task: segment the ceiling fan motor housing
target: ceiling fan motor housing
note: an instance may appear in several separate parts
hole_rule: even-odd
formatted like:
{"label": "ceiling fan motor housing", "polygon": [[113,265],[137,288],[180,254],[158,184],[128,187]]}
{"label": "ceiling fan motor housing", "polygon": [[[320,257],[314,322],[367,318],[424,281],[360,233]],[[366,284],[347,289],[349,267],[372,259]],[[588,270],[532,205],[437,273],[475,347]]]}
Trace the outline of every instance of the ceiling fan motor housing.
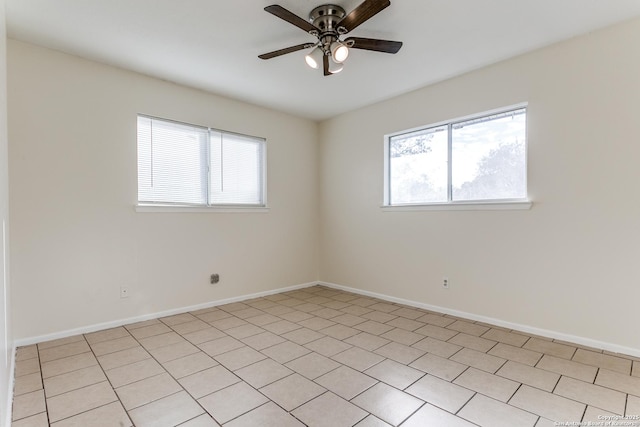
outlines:
{"label": "ceiling fan motor housing", "polygon": [[328,32],[329,33],[338,34],[338,24],[346,14],[345,10],[341,6],[330,4],[322,5],[315,8],[310,12],[309,21],[321,31],[321,35]]}

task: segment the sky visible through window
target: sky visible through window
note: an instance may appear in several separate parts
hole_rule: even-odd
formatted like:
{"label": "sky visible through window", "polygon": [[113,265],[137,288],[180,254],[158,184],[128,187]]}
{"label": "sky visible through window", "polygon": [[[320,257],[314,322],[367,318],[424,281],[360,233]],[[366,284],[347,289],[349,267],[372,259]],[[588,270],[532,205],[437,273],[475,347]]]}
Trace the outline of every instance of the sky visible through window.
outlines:
{"label": "sky visible through window", "polygon": [[[451,179],[453,200],[508,199],[526,198],[526,110],[522,109],[513,112],[453,124],[452,129]],[[390,141],[390,204],[444,202],[448,201],[448,126],[443,126],[392,137]]]}

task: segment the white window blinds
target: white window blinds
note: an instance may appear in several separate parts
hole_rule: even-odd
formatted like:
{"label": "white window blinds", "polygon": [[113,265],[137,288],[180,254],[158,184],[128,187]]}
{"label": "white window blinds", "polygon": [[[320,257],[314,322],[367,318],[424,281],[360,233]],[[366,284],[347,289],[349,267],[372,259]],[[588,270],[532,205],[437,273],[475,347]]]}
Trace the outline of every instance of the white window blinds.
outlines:
{"label": "white window blinds", "polygon": [[235,205],[264,206],[264,139],[230,133],[212,129],[148,117],[140,115],[138,119],[138,203],[143,204],[214,206]]}
{"label": "white window blinds", "polygon": [[211,143],[211,183],[209,191],[209,198],[212,204],[261,204],[262,172],[262,152],[263,146],[262,142],[253,138],[235,134],[211,131],[210,139]]}

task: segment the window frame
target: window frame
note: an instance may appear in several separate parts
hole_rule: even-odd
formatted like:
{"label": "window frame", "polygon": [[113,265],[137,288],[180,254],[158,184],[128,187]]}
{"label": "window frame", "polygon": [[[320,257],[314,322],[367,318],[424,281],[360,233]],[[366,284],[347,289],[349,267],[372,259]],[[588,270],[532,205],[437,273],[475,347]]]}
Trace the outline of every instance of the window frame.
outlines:
{"label": "window frame", "polygon": [[[453,127],[457,124],[468,121],[481,119],[518,110],[525,109],[528,115],[528,103],[520,103],[512,105],[452,119],[391,133],[384,136],[383,201],[381,209],[385,211],[447,210],[526,210],[531,208],[532,202],[529,195],[528,180],[528,116],[525,132],[525,185],[527,189],[527,196],[523,198],[470,200],[458,201],[452,200],[452,161]],[[428,202],[397,204],[391,204],[391,182],[390,151],[392,138],[405,134],[432,129],[446,126],[448,131],[447,152],[448,159],[447,168],[448,179],[447,184],[447,201],[439,202]]]}
{"label": "window frame", "polygon": [[[267,141],[266,137],[261,137],[223,130],[216,128],[164,118],[141,113],[137,113],[136,118],[136,203],[135,208],[136,212],[151,212],[170,213],[175,212],[208,213],[221,212],[242,213],[269,212],[267,201]],[[139,159],[137,126],[138,118],[143,118],[171,123],[194,128],[207,130],[208,136],[208,144],[206,152],[208,168],[206,184],[207,204],[194,204],[174,202],[147,202],[139,200]],[[261,183],[260,187],[261,204],[210,204],[211,178],[211,132],[216,132],[222,135],[234,135],[255,140],[260,144],[260,159]]]}

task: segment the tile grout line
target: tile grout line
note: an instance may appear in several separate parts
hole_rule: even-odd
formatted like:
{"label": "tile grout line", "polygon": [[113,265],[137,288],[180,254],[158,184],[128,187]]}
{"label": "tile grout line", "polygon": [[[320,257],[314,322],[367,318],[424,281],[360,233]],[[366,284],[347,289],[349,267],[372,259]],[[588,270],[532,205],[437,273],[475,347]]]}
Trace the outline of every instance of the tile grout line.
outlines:
{"label": "tile grout line", "polygon": [[[234,383],[212,392],[201,397],[199,398],[202,399],[213,394],[229,388],[241,382],[246,384],[254,390],[259,393],[267,399],[267,402],[264,403],[255,408],[253,408],[245,412],[240,414],[233,418],[229,420],[227,420],[227,423],[248,413],[271,402],[272,402],[280,407],[282,407],[275,402],[274,402],[267,396],[262,393],[259,389],[257,389],[243,379],[233,371],[229,369],[222,364],[218,361],[216,360],[214,356],[209,355],[196,345],[196,346],[199,350],[200,351],[206,354],[214,360],[221,366],[225,369],[227,370],[233,375],[241,381]],[[171,375],[187,394],[198,403],[199,406],[203,409],[205,414],[208,414],[213,418],[213,415],[209,414],[207,410],[205,409],[195,397],[179,383],[178,379],[175,378],[167,371],[168,374]],[[295,371],[290,374],[284,377],[265,385],[266,388],[266,386],[285,378],[289,377],[295,373]],[[258,363],[263,360],[267,359],[263,359],[237,369],[241,369],[254,364]],[[243,345],[253,349],[254,350],[261,353],[262,355],[261,351],[251,347],[243,342]],[[220,355],[228,353],[235,350],[230,350],[228,351],[220,354]],[[223,330],[221,330],[221,332],[228,336],[230,336]],[[270,348],[279,344],[274,344],[274,345],[266,347],[264,348]],[[175,332],[179,335],[184,338],[184,337],[181,333]],[[161,364],[160,364],[163,368],[166,372],[166,368]],[[207,322],[204,322],[214,327],[216,327]],[[166,325],[169,326],[173,331],[173,329],[170,325]],[[272,359],[267,356],[270,360],[274,360]],[[234,314],[232,316],[237,318]],[[312,399],[312,400],[316,398],[317,396]],[[227,312],[227,313],[232,314],[232,313]],[[286,411],[283,407],[282,409]],[[246,319],[242,319],[240,320],[244,320]],[[250,322],[247,323],[251,324]],[[241,340],[238,341],[242,342]],[[301,405],[298,406],[302,406],[302,403]],[[272,322],[275,323],[277,322]],[[260,333],[256,334],[257,335]],[[249,337],[244,337],[247,338]]]}
{"label": "tile grout line", "polygon": [[46,395],[45,384],[43,373],[42,365],[40,359],[39,349],[36,345],[36,351],[40,376],[42,383],[42,390],[45,407],[45,411],[47,419],[47,423],[51,424],[49,415],[49,411],[47,399]]}
{"label": "tile grout line", "polygon": [[[130,423],[134,425],[128,412],[121,401],[119,396],[101,364],[91,345],[86,338],[86,334],[81,334],[89,347],[92,354],[96,361],[97,365],[101,370],[101,371],[116,397],[117,401],[125,412]],[[113,403],[112,401],[107,404]],[[93,408],[89,410],[97,409]],[[105,404],[101,406],[106,406]],[[75,416],[80,414],[75,414]],[[70,418],[72,417],[67,417]]]}
{"label": "tile grout line", "polygon": [[[437,338],[428,336],[421,333],[416,333],[415,331],[423,326],[420,326],[412,330],[398,327],[393,325],[387,325],[391,322],[393,322],[397,319],[406,319],[412,321],[416,321],[415,319],[425,316],[427,314],[431,314],[432,312],[425,310],[419,310],[425,313],[420,316],[415,318],[405,317],[401,315],[397,315],[392,319],[386,321],[381,323],[388,326],[392,326],[395,328],[388,332],[394,331],[398,331],[398,333],[405,332],[414,333],[423,336],[418,341],[408,344],[406,344],[395,340],[400,337],[396,337],[386,344],[383,344],[375,348],[370,349],[361,347],[357,345],[351,344],[345,340],[347,340],[354,336],[359,335],[363,333],[367,333],[367,332],[360,330],[354,327],[367,322],[367,320],[364,320],[361,322],[353,324],[350,326],[341,322],[336,323],[342,327],[358,330],[355,334],[339,339],[334,336],[328,335],[322,332],[325,328],[318,330],[311,330],[311,331],[325,335],[323,337],[312,339],[312,340],[301,345],[288,339],[289,338],[282,336],[289,333],[288,331],[283,332],[279,333],[273,333],[277,336],[286,340],[285,342],[291,342],[295,344],[313,352],[313,350],[306,347],[307,345],[324,338],[329,338],[337,340],[339,342],[346,344],[350,346],[348,349],[341,351],[328,357],[331,361],[332,360],[336,362],[341,365],[327,372],[311,381],[315,384],[320,385],[316,381],[317,379],[338,369],[342,366],[346,366],[348,367],[350,366],[338,361],[333,358],[345,352],[350,350],[352,348],[357,348],[363,351],[368,352],[372,354],[377,354],[378,356],[382,356],[382,360],[369,367],[363,371],[356,370],[356,372],[369,377],[376,381],[376,383],[365,390],[361,392],[357,395],[353,397],[349,401],[354,399],[358,396],[370,389],[372,387],[381,382],[386,385],[386,383],[364,372],[388,360],[393,361],[395,360],[383,356],[382,354],[376,353],[376,351],[385,346],[394,343],[418,350],[418,348],[413,346],[426,338],[431,338],[438,341],[442,341],[444,343],[450,343],[448,342],[463,333],[468,336],[484,339],[490,339],[484,337],[484,335],[494,328],[491,328],[480,335],[468,334],[462,330],[460,331],[446,327],[459,321],[464,321],[468,322],[472,324],[476,324],[476,322],[472,322],[468,320],[462,319],[455,317],[448,317],[455,320],[453,322],[443,328],[452,331],[457,333],[451,337],[447,340],[441,340]],[[287,292],[281,295],[292,294],[286,296],[289,298],[279,298],[275,301],[269,300],[273,302],[278,306],[289,308],[294,311],[286,311],[274,316],[278,317],[284,321],[295,323],[294,324],[299,327],[289,332],[291,332],[300,329],[305,326],[298,323],[302,321],[290,321],[284,317],[280,317],[297,311],[299,312],[303,312],[296,309],[295,307],[311,303],[307,301],[313,298],[323,298],[336,301],[340,301],[342,300],[332,298],[330,297],[326,297],[318,295],[318,294],[322,292],[325,288],[324,287],[318,291],[311,293],[316,295],[311,297],[298,299],[296,296],[295,291]],[[593,385],[604,388],[610,390],[625,394],[625,406],[624,410],[626,411],[626,407],[630,394],[604,386],[599,386],[601,385],[596,384],[597,379],[601,369],[605,369],[600,366],[596,366],[587,364],[573,360],[578,351],[582,347],[574,346],[572,344],[573,350],[572,354],[569,359],[563,358],[559,358],[564,360],[581,365],[591,367],[596,367],[596,373],[591,383]],[[262,352],[279,344],[272,344],[259,350],[250,346],[243,341],[243,339],[249,338],[256,335],[260,334],[260,333],[247,336],[243,338],[236,338],[233,336],[229,335],[226,331],[230,329],[235,329],[233,328],[229,328],[221,331],[225,336],[230,337],[242,343],[244,347],[248,347],[266,357],[267,358],[262,360],[270,359],[275,361],[274,362],[286,367],[285,363],[289,363],[290,362],[298,359],[305,356],[307,354],[299,356],[284,363],[277,362],[266,354]],[[348,303],[351,304],[334,310],[343,312],[341,314],[337,314],[330,316],[326,318],[313,313],[315,312],[324,310],[324,308],[321,308],[317,310],[310,311],[308,312],[304,311],[304,313],[309,314],[319,319],[324,319],[329,321],[334,318],[342,316],[345,314],[363,318],[368,319],[365,317],[361,317],[367,314],[373,312],[369,311],[368,313],[363,313],[359,315],[353,315],[343,310],[349,307],[356,307],[356,306],[365,308],[365,306],[358,305],[353,303]],[[235,309],[231,311],[227,311],[223,309],[221,310],[233,317],[242,321],[246,324],[250,324],[255,326],[263,330],[270,331],[262,327],[269,324],[279,322],[280,320],[268,323],[264,325],[256,325],[249,321],[251,318],[260,316],[266,314],[271,314],[261,309],[254,307],[249,304],[245,304],[247,307],[246,308],[252,307],[257,310],[265,314],[241,318],[233,314],[233,313],[237,311],[241,311],[241,309]],[[204,342],[205,343],[195,344],[191,342],[182,334],[176,331],[173,327],[182,323],[187,323],[187,321],[179,323],[172,325],[167,324],[160,320],[158,321],[165,325],[184,340],[198,349],[198,352],[201,352],[212,358],[212,359],[217,361],[214,356],[210,355],[200,348],[200,344],[201,345],[212,340]],[[540,352],[540,356],[533,366],[526,364],[524,365],[530,366],[536,369],[541,369],[546,372],[550,372],[558,375],[558,379],[555,384],[550,394],[555,396],[559,396],[555,392],[560,381],[564,374],[560,374],[556,372],[552,371],[548,371],[542,368],[538,368],[538,366],[543,359],[545,355],[548,355],[548,353]],[[373,306],[380,303],[397,307],[388,311],[379,311],[373,310],[374,312],[385,313],[383,314],[393,315],[392,313],[405,308],[404,306],[396,304],[390,304],[387,302],[380,300],[381,301],[370,299],[374,302],[366,306],[367,307]],[[166,369],[163,363],[159,363],[157,359],[151,354],[149,352],[140,342],[137,338],[133,337],[133,338],[141,347],[143,349],[147,352],[154,361],[160,365],[164,372],[168,374],[171,378],[177,381]],[[387,383],[387,385],[401,392],[406,393],[408,392],[403,391],[410,387],[421,379],[431,374],[426,373],[417,379],[413,382],[402,389],[397,388]],[[486,350],[484,350],[484,354],[489,355],[489,352],[501,343],[508,345],[512,345],[514,344],[505,343],[501,341],[495,340],[496,341],[491,347]],[[517,363],[522,363],[508,358],[504,358],[504,362],[500,366],[495,372],[490,372],[487,374],[494,375],[498,375],[496,372],[502,368],[507,362],[511,361]],[[456,352],[447,357],[442,359],[448,360],[452,360],[451,358],[462,351],[465,348],[474,349],[470,347],[462,346]],[[279,405],[272,400],[267,397],[268,401],[261,405],[242,414],[237,416],[236,418],[244,415],[245,414],[265,405],[270,402],[272,402],[279,406]],[[492,397],[481,394],[472,390],[474,394],[472,396],[460,409],[460,410],[466,406],[471,399],[479,394],[488,398]],[[519,385],[515,392],[508,398],[507,402],[511,401],[515,394],[523,387],[524,383],[519,383]],[[513,347],[518,348],[524,349],[524,347],[533,337],[529,336],[523,343],[518,346]],[[470,368],[470,365],[467,365],[464,371],[454,378],[448,382],[453,384],[456,379]],[[589,405],[584,402],[580,402],[576,400],[570,399],[565,397],[565,399],[571,400],[579,403],[585,405],[585,413],[584,411],[582,417],[583,419],[586,412],[586,409]],[[44,386],[44,379],[42,370],[42,366],[40,363],[40,376],[43,383],[43,394],[45,393]],[[623,356],[622,355],[622,359],[627,360],[631,360],[632,363],[629,376],[633,376],[631,374],[633,371],[633,359],[629,359]],[[319,304],[321,307],[329,308],[333,310],[333,308],[327,307],[323,304],[331,304],[331,301],[325,301]],[[282,379],[287,378],[293,374],[293,373],[263,386],[265,387],[278,381]],[[259,389],[257,389],[249,384],[240,377],[240,381],[241,381],[249,385],[254,390],[261,393]],[[360,298],[354,296],[354,297],[347,300],[341,302],[347,303],[349,301],[355,301]],[[607,355],[601,351],[594,353],[612,357],[618,357],[620,356]],[[106,377],[106,372],[98,360],[98,365]],[[375,337],[381,338],[385,338],[381,336],[387,332],[381,334],[375,335],[377,334],[369,334]],[[254,364],[259,363],[259,361],[253,362],[248,365],[242,367],[235,370],[241,369]],[[235,371],[231,371],[223,365],[221,363],[220,366],[224,367],[230,372],[237,377],[239,376],[235,374]],[[408,366],[414,362],[404,363],[395,361],[399,363],[404,366]],[[289,299],[297,299],[301,303],[292,304],[294,303]],[[404,423],[405,421],[413,416],[413,413],[407,416],[402,422]],[[424,405],[424,401],[422,399],[418,399],[423,402],[419,408],[415,411],[419,411]],[[267,300],[269,298],[256,298],[255,301]],[[310,399],[313,400],[327,393],[326,391],[320,395]],[[115,393],[115,389],[113,389],[113,385],[107,376],[107,380],[111,386]],[[96,359],[97,361],[97,358],[93,352],[93,347],[89,344],[91,351]],[[424,352],[423,356],[418,356],[418,358],[422,357],[428,354],[434,354],[429,352]],[[371,414],[369,411],[365,410],[366,413],[365,418]],[[192,316],[202,321],[199,317],[188,312]],[[208,322],[204,322],[208,325],[215,328],[215,326]],[[543,417],[537,414],[533,414],[538,417],[538,421]],[[419,321],[425,325],[429,325],[429,322],[425,322]],[[182,390],[186,391],[182,385],[178,382]],[[230,350],[220,354],[225,354],[229,352],[235,350]],[[304,405],[309,402],[305,402],[298,406],[299,407]],[[176,358],[175,360],[179,359],[183,357],[187,357],[188,355]],[[342,294],[337,292],[336,292],[333,296]],[[566,343],[556,343],[563,345],[569,345]],[[280,303],[281,301],[285,301],[289,304]],[[291,411],[285,411],[289,413],[296,409],[295,408]],[[172,359],[164,363],[167,363],[175,359]],[[127,331],[131,336],[131,333],[128,329]],[[45,396],[45,406],[47,400]],[[58,346],[54,346],[49,348],[54,348]],[[594,350],[586,349],[588,351],[592,351]],[[112,354],[116,352],[111,353],[104,353],[107,354]],[[575,379],[578,381],[583,381],[579,379]],[[161,346],[157,348],[161,348],[165,346]],[[545,389],[544,392],[549,393]],[[48,416],[48,408],[47,410],[47,418]],[[499,356],[495,356],[492,355],[490,356],[497,357]],[[76,370],[69,372],[74,372],[78,370]],[[232,304],[238,304],[237,302]],[[384,310],[387,310],[386,306]],[[171,315],[166,317],[172,317]],[[501,330],[500,328],[495,330]],[[507,333],[513,333],[512,331]],[[587,381],[586,384],[590,384]],[[206,409],[204,413],[207,413]],[[66,345],[64,344],[58,344],[61,345]],[[108,339],[104,341],[109,341]],[[172,345],[171,343],[167,345]],[[58,360],[57,358],[53,360]],[[128,366],[127,364],[123,366]],[[537,388],[536,386],[532,388]],[[192,398],[192,396],[187,392]],[[320,354],[315,352],[313,353]],[[177,316],[182,314],[178,314]],[[86,335],[84,338],[86,339]],[[418,359],[414,359],[414,361]],[[549,341],[552,342],[556,341]],[[411,395],[410,393],[407,394]],[[336,306],[336,304],[333,305]]]}
{"label": "tile grout line", "polygon": [[[135,408],[130,408],[133,410],[144,406],[162,399],[179,393],[182,391],[186,391],[178,381],[178,380],[171,375],[166,369],[142,344],[136,337],[132,335],[130,331],[123,325],[122,327],[126,330],[130,337],[138,343],[138,345],[151,357],[142,360],[153,359],[163,370],[165,372],[157,374],[129,383],[125,384],[118,388],[124,387],[133,384],[138,383],[142,381],[162,375],[165,373],[171,377],[178,384],[182,390],[167,395],[146,403]],[[124,407],[117,392],[106,373],[106,371],[101,365],[96,355],[96,359],[99,365],[117,397],[130,420],[133,424],[130,414],[129,415],[130,410]],[[121,368],[125,366],[129,366],[141,362],[139,361],[127,364],[116,367],[111,369]],[[127,350],[129,349],[124,349],[104,354],[113,354],[118,352]],[[164,322],[160,321],[163,324],[171,329],[173,329],[168,325],[164,324]],[[169,345],[157,347],[160,348],[168,346],[173,344],[167,344]],[[161,333],[152,336],[163,335]],[[202,408],[205,414],[207,411]],[[111,340],[105,340],[108,341],[113,341]],[[179,335],[182,337],[182,335],[178,334]]]}
{"label": "tile grout line", "polygon": [[[147,405],[158,401],[165,398],[175,395],[179,393],[184,392],[202,409],[203,413],[198,415],[197,418],[203,414],[209,414],[208,412],[192,394],[187,390],[184,387],[170,372],[168,372],[164,365],[159,361],[156,358],[139,340],[128,331],[135,341],[149,354],[150,358],[154,360],[162,369],[165,373],[177,383],[181,390],[146,403],[136,408],[132,408],[131,410],[143,407]],[[161,320],[161,318],[156,319],[162,324],[166,326],[177,334],[183,339],[188,342],[182,335],[174,331],[172,327]],[[132,423],[133,421],[129,411],[122,405]],[[157,376],[162,375],[162,373],[157,375],[140,380],[138,381],[143,381],[149,378]],[[198,346],[194,346],[200,351],[204,352]],[[157,347],[158,348],[166,347],[173,344],[168,344],[170,345]],[[166,317],[172,317],[171,315]]]}

